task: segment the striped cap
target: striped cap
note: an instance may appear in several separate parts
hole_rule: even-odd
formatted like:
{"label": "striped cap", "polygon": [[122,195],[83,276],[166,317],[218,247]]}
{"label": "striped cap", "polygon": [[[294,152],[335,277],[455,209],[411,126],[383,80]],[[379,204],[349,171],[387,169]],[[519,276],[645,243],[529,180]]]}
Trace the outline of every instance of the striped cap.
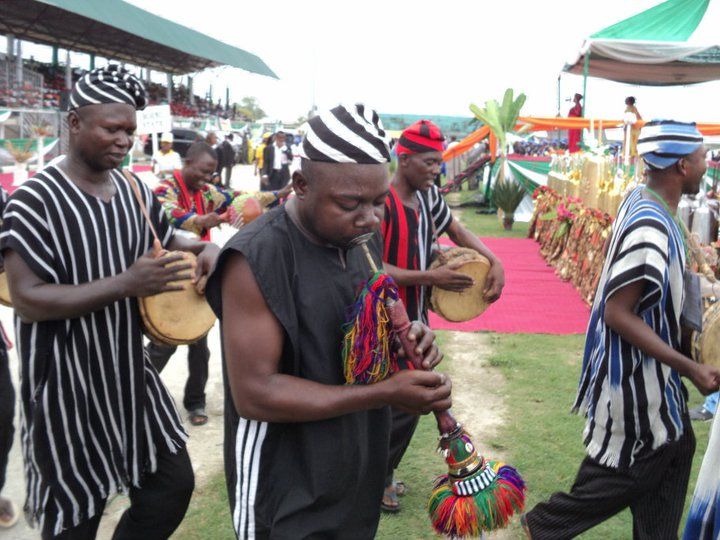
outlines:
{"label": "striped cap", "polygon": [[660,170],[665,169],[676,163],[679,159],[696,151],[703,143],[703,137],[697,128],[695,123],[686,123],[669,120],[654,120],[645,124],[641,131],[637,146],[638,152],[651,169]]}
{"label": "striped cap", "polygon": [[389,140],[376,111],[361,104],[350,106],[339,105],[310,119],[305,127],[306,132],[299,150],[300,157],[313,161],[343,163],[375,164],[390,162]]}
{"label": "striped cap", "polygon": [[107,104],[118,103],[131,105],[137,110],[143,110],[147,103],[147,97],[145,89],[141,81],[119,65],[112,64],[105,67],[95,69],[84,74],[75,84],[71,92],[68,110],[76,109],[85,106],[95,104]]}
{"label": "striped cap", "polygon": [[419,120],[411,125],[403,131],[395,149],[397,155],[406,154],[414,154],[432,152],[442,152],[444,148],[444,137],[439,127],[429,120]]}

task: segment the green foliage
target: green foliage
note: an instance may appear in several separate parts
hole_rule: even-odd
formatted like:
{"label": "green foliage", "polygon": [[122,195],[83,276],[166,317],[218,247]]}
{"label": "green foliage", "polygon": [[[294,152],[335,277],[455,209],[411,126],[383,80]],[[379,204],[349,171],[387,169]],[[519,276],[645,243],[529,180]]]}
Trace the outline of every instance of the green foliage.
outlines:
{"label": "green foliage", "polygon": [[502,182],[496,182],[492,194],[492,199],[493,203],[496,207],[502,209],[508,215],[513,214],[524,198],[526,193],[523,187],[518,183],[514,181],[506,181]]}
{"label": "green foliage", "polygon": [[266,116],[265,112],[259,105],[256,98],[251,96],[243,97],[237,109],[238,113],[252,122],[262,119]]}
{"label": "green foliage", "polygon": [[525,94],[521,93],[515,99],[513,90],[508,88],[505,92],[501,105],[495,99],[486,101],[485,107],[481,108],[474,104],[470,104],[470,109],[477,119],[489,126],[497,138],[501,154],[504,156],[507,144],[506,133],[514,131],[520,112],[526,100]]}

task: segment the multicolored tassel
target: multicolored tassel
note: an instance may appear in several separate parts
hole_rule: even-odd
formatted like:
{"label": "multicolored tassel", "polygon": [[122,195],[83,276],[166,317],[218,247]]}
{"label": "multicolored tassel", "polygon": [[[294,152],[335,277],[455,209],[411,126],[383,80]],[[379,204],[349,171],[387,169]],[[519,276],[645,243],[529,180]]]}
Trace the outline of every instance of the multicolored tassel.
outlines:
{"label": "multicolored tassel", "polygon": [[525,483],[515,468],[498,461],[485,460],[478,455],[470,438],[460,427],[457,432],[441,437],[440,448],[449,467],[449,474],[437,477],[428,504],[428,509],[434,529],[439,533],[454,539],[458,538],[477,537],[484,531],[490,531],[507,526],[512,515],[523,510],[525,499]]}
{"label": "multicolored tassel", "polygon": [[370,384],[381,381],[398,370],[397,353],[391,348],[395,341],[395,334],[387,312],[386,304],[388,300],[393,301],[398,299],[398,290],[392,278],[383,272],[376,272],[362,287],[355,304],[349,310],[348,321],[343,328],[345,332],[343,353],[345,381],[349,384]]}

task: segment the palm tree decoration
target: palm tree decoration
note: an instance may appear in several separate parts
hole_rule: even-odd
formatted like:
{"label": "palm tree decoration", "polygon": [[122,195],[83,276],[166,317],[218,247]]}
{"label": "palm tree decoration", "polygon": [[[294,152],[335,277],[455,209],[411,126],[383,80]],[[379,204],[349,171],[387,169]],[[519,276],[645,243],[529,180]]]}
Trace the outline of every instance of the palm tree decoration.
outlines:
{"label": "palm tree decoration", "polygon": [[525,94],[521,93],[515,99],[513,90],[508,88],[505,92],[501,105],[495,99],[486,101],[485,107],[481,108],[474,104],[470,104],[470,109],[477,119],[488,126],[497,139],[500,153],[498,179],[492,197],[493,203],[504,212],[504,224],[507,229],[511,228],[514,220],[514,213],[524,196],[524,188],[515,182],[505,182],[505,166],[507,158],[507,133],[514,131],[521,109],[526,100]]}

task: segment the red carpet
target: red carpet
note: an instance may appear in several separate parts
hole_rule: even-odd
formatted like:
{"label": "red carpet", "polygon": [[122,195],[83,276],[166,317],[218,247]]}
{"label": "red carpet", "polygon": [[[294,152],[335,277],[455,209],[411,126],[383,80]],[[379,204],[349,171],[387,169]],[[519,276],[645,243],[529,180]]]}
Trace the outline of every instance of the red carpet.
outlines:
{"label": "red carpet", "polygon": [[434,329],[466,331],[490,331],[502,333],[542,333],[559,335],[585,333],[589,318],[589,309],[581,299],[579,294],[570,283],[561,281],[555,274],[553,268],[547,265],[540,255],[538,243],[530,239],[504,238],[482,238],[483,242],[502,260],[505,268],[506,283],[501,298],[487,309],[480,317],[463,323],[450,323],[430,312],[430,326]]}

